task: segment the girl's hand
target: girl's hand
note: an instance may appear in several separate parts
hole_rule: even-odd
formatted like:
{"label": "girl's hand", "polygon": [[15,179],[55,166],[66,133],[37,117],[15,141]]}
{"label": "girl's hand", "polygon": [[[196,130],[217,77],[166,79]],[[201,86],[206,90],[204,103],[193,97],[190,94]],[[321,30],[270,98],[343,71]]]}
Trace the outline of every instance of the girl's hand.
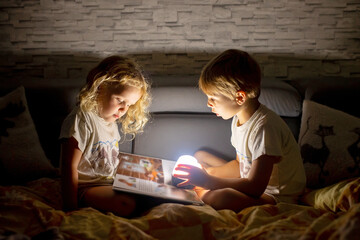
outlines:
{"label": "girl's hand", "polygon": [[183,164],[179,164],[175,169],[175,170],[184,172],[182,173],[178,172],[174,174],[174,177],[186,180],[182,182],[176,185],[178,186],[178,187],[190,185],[194,185],[198,186],[203,187],[205,188],[205,184],[206,184],[209,178],[208,174],[204,169],[196,167],[191,165]]}

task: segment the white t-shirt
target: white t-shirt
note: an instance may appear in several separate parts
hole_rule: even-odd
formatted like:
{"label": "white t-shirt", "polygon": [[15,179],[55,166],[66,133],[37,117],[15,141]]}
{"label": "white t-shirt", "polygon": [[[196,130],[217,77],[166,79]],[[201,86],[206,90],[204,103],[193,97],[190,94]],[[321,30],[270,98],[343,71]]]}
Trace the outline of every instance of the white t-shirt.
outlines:
{"label": "white t-shirt", "polygon": [[302,194],[305,188],[306,180],[304,168],[298,144],[289,128],[283,120],[279,116],[264,105],[261,104],[257,111],[252,115],[250,119],[241,126],[237,126],[238,119],[236,115],[232,119],[232,129],[231,144],[235,147],[239,161],[240,171],[240,176],[244,178],[248,177],[253,161],[263,155],[280,156],[282,157],[280,162],[275,164],[267,187],[265,193],[272,195],[281,201],[295,203],[299,195]]}
{"label": "white t-shirt", "polygon": [[77,140],[79,148],[83,153],[77,169],[78,171],[79,184],[98,183],[112,183],[113,181],[116,169],[119,163],[118,157],[120,136],[117,123],[116,122],[110,123],[106,121],[95,113],[81,111],[79,107],[75,107],[63,122],[60,135],[60,139],[73,137]]}

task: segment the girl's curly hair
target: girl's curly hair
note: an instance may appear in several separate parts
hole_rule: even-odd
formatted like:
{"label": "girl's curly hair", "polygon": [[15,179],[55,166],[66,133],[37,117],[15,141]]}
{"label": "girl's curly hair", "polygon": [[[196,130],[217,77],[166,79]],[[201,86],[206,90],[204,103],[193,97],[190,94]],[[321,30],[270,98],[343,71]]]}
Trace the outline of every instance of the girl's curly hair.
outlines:
{"label": "girl's curly hair", "polygon": [[79,94],[79,102],[80,108],[84,111],[91,111],[97,113],[98,111],[98,90],[100,86],[110,87],[116,89],[120,89],[125,85],[136,87],[141,89],[142,95],[140,99],[134,105],[130,106],[126,114],[119,119],[118,120],[121,125],[121,129],[123,133],[132,135],[132,139],[138,133],[142,132],[145,125],[149,119],[150,115],[148,109],[151,101],[150,88],[150,84],[144,76],[143,72],[139,65],[133,60],[129,58],[120,56],[110,56],[101,61],[98,65],[89,72],[87,77],[87,81],[85,85],[81,90]]}

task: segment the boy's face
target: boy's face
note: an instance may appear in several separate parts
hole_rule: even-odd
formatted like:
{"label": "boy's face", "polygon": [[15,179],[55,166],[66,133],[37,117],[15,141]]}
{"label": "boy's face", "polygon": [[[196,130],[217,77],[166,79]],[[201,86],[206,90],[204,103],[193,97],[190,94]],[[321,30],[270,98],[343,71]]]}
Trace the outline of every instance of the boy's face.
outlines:
{"label": "boy's face", "polygon": [[215,94],[211,95],[207,95],[208,99],[207,106],[211,108],[212,112],[226,120],[231,118],[235,115],[240,111],[240,106],[237,104],[235,99],[231,99],[226,96],[219,94]]}
{"label": "boy's face", "polygon": [[131,105],[133,105],[139,100],[142,95],[140,89],[132,86],[125,85],[121,90],[115,91],[112,89],[107,88],[101,89],[99,96],[99,115],[107,122],[114,122],[125,114]]}

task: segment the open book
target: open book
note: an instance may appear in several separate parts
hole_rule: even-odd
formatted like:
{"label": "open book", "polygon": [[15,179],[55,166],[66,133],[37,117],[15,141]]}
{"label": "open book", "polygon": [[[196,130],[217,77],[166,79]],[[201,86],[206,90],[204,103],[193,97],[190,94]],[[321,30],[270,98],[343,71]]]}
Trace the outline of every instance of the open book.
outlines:
{"label": "open book", "polygon": [[172,185],[173,180],[172,177],[172,172],[176,162],[157,158],[120,152],[119,155],[119,163],[113,185],[114,190],[129,192],[139,194],[166,199],[170,202],[177,202],[187,204],[203,205],[202,200],[197,195],[194,190],[179,188]]}

